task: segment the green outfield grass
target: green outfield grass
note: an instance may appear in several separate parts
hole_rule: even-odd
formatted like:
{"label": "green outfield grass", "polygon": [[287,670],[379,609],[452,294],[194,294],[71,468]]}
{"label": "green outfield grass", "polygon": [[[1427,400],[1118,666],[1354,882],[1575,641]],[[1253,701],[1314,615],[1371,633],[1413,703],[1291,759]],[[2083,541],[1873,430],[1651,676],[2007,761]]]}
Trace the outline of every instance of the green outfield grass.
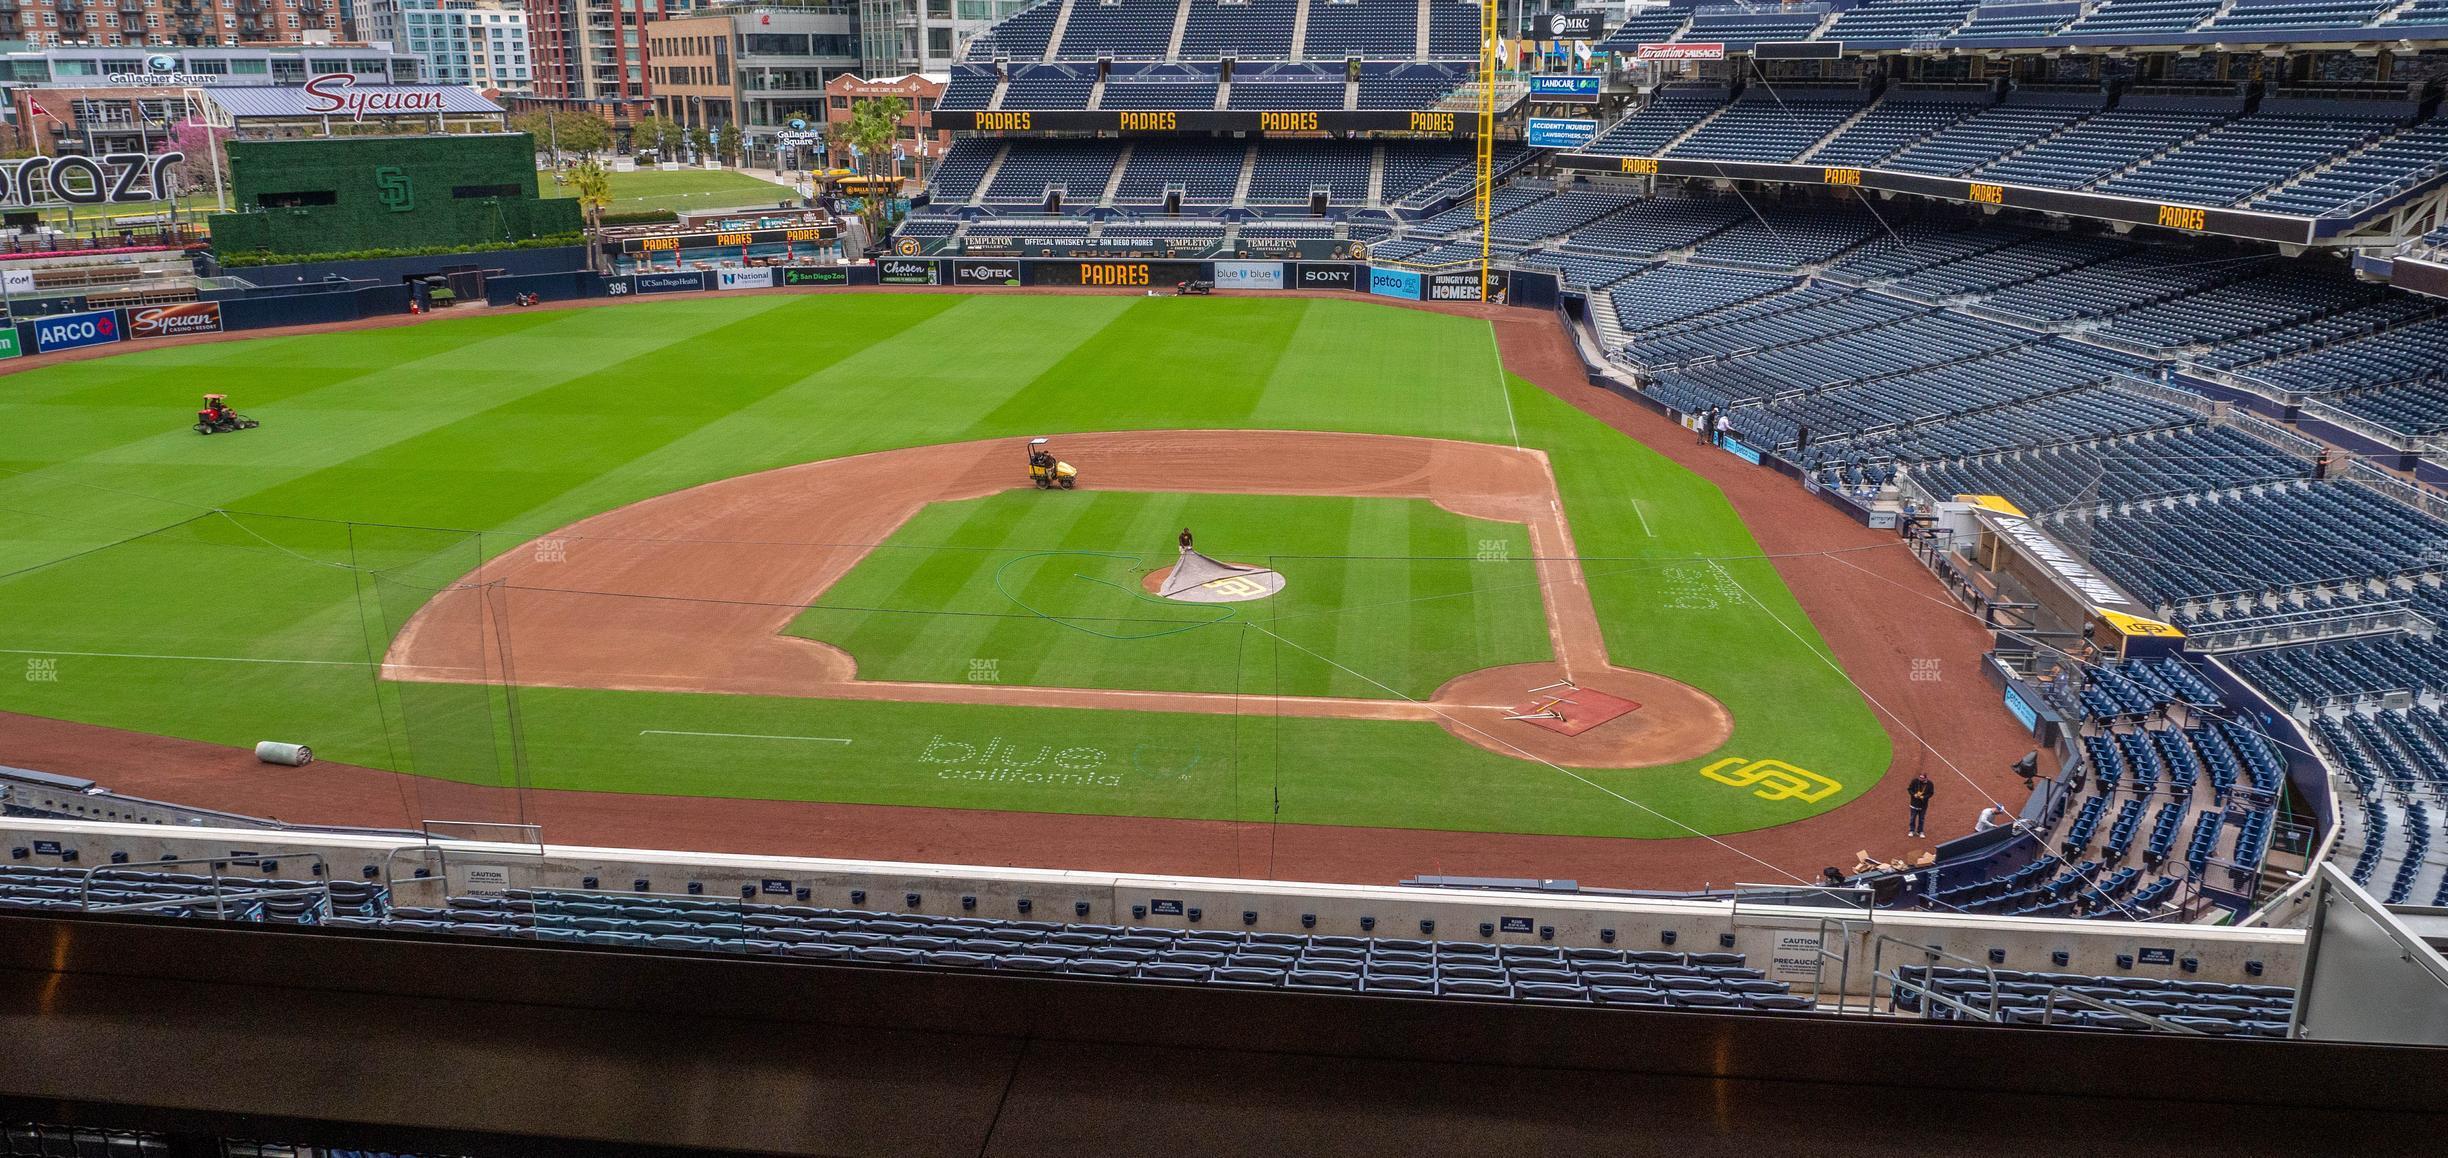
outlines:
{"label": "green outfield grass", "polygon": [[[607,173],[612,196],[607,214],[662,209],[681,211],[755,206],[770,207],[782,200],[797,197],[796,190],[735,171],[692,168],[667,171],[653,168]],[[555,183],[551,170],[539,170],[537,177],[541,197],[575,197],[575,186]]]}
{"label": "green outfield grass", "polygon": [[[593,513],[715,479],[847,454],[967,439],[1129,428],[1206,427],[1364,431],[1525,444],[1549,451],[1614,657],[1714,694],[1737,719],[1732,741],[1712,758],[1663,768],[1572,774],[1479,751],[1426,724],[521,689],[527,783],[553,788],[1662,838],[1794,821],[1866,792],[1888,765],[1886,736],[1720,494],[1702,480],[1500,369],[1487,323],[1347,300],[836,294],[675,300],[440,319],[413,327],[172,347],[0,376],[0,421],[17,432],[0,461],[0,664],[0,708],[236,745],[273,737],[311,742],[326,759],[495,783],[499,698],[377,683],[369,666],[420,591],[367,568],[445,574]],[[1067,512],[1015,497],[938,507],[903,531],[913,544],[993,537],[989,508],[1010,509],[1009,529],[1076,513],[1079,525],[1039,528],[1056,543],[1108,542],[1191,518],[1227,554],[1433,556],[1494,531],[1395,502],[1382,515],[1333,499],[1350,517],[1284,517],[1276,499],[1180,516],[1146,497],[1080,492]],[[1520,634],[1537,604],[1479,592],[1471,615],[1402,622],[1348,598],[1354,579],[1290,560],[1282,636],[1416,695],[1464,654],[1533,658]],[[1073,645],[1022,646],[969,626],[948,644],[890,630],[845,642],[878,668],[987,657],[1046,682],[1151,680],[1150,669]],[[1766,800],[1696,774],[1717,756],[1783,760],[1839,780],[1844,790],[1815,804]],[[877,558],[850,579],[883,599],[980,599],[975,569],[910,585]],[[1232,664],[1257,684],[1358,692],[1283,663],[1288,644],[1241,645]],[[186,428],[198,394],[223,390],[264,428],[202,439]],[[1034,779],[1006,757],[1069,746],[1090,769]],[[1428,564],[1387,563],[1420,594],[1472,587]],[[669,737],[674,731],[850,738],[848,746]],[[1076,582],[1040,566],[1029,584]]]}
{"label": "green outfield grass", "polygon": [[[849,650],[867,679],[1226,693],[1269,687],[1291,695],[1426,698],[1448,679],[1480,668],[1552,658],[1535,573],[1523,527],[1461,517],[1420,500],[1030,490],[927,507],[848,574],[789,630]],[[1288,578],[1283,592],[1259,602],[1199,605],[1160,600],[1143,592],[1143,575],[1172,564],[1178,528],[1195,527],[1201,547],[1215,557],[1274,568]]]}

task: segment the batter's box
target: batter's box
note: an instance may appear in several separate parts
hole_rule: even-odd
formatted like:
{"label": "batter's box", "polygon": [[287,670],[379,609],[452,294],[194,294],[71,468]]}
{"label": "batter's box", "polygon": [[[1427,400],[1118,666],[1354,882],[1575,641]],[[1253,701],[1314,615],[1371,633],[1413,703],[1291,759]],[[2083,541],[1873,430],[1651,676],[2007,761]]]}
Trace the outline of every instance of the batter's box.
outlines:
{"label": "batter's box", "polygon": [[1514,709],[1507,717],[1567,736],[1576,736],[1620,718],[1640,708],[1639,702],[1591,689],[1559,686],[1537,690],[1529,702]]}

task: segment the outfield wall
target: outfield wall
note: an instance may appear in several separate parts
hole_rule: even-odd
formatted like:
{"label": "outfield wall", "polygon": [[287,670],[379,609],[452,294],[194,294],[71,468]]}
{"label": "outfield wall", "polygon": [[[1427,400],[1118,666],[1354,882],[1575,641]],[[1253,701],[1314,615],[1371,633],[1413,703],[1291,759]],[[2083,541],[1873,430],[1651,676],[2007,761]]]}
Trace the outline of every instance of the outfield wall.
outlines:
{"label": "outfield wall", "polygon": [[[602,274],[569,266],[585,260],[583,248],[562,247],[271,267],[244,271],[267,282],[248,290],[206,292],[197,302],[168,306],[78,310],[16,321],[18,352],[31,356],[158,338],[266,328],[336,324],[406,314],[413,292],[407,279],[479,271],[488,305],[511,306],[524,293],[546,302],[686,293],[784,289],[815,291],[896,286],[979,289],[1102,288],[1169,294],[1182,282],[1209,281],[1232,291],[1322,290],[1417,301],[1480,301],[1478,272],[1430,272],[1343,262],[1161,261],[1136,260],[891,258],[853,265],[760,266]],[[1499,269],[1489,282],[1498,303],[1552,309],[1561,287],[1554,273]],[[163,322],[164,311],[178,311],[176,324]]]}
{"label": "outfield wall", "polygon": [[[1424,937],[1488,943],[1745,953],[1753,966],[1807,994],[1819,983],[1820,951],[1849,947],[1849,992],[1864,994],[1874,957],[1882,971],[1925,962],[1920,946],[2004,968],[2242,983],[2298,985],[2304,963],[2301,931],[1797,907],[1743,902],[1370,886],[659,851],[363,835],[0,818],[0,843],[13,863],[141,871],[147,861],[228,856],[226,872],[239,879],[298,873],[262,857],[320,854],[331,879],[383,880],[402,904],[441,904],[442,894],[537,889],[744,898],[744,904],[801,904],[879,912],[1346,936]],[[1831,963],[1824,991],[1838,989]]]}

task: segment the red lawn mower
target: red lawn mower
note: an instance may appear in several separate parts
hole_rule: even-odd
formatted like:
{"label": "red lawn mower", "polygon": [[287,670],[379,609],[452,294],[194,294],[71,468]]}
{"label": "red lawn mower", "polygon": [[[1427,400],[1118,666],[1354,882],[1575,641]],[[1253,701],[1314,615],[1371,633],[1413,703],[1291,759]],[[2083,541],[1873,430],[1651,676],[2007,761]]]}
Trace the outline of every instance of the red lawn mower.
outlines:
{"label": "red lawn mower", "polygon": [[225,395],[215,393],[204,395],[204,407],[197,412],[199,418],[193,426],[197,433],[204,435],[257,428],[261,422],[244,416],[231,409],[227,404]]}

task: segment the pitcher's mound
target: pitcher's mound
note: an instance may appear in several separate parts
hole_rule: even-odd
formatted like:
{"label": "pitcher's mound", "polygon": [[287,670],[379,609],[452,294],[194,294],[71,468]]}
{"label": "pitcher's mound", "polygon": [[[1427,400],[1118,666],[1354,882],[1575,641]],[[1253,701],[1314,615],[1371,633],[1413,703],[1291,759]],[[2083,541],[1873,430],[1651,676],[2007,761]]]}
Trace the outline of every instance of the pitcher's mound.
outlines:
{"label": "pitcher's mound", "polygon": [[1285,577],[1276,571],[1251,565],[1214,561],[1194,552],[1183,552],[1183,562],[1151,572],[1143,580],[1144,590],[1169,600],[1198,603],[1221,603],[1247,601],[1266,598],[1284,589]]}

